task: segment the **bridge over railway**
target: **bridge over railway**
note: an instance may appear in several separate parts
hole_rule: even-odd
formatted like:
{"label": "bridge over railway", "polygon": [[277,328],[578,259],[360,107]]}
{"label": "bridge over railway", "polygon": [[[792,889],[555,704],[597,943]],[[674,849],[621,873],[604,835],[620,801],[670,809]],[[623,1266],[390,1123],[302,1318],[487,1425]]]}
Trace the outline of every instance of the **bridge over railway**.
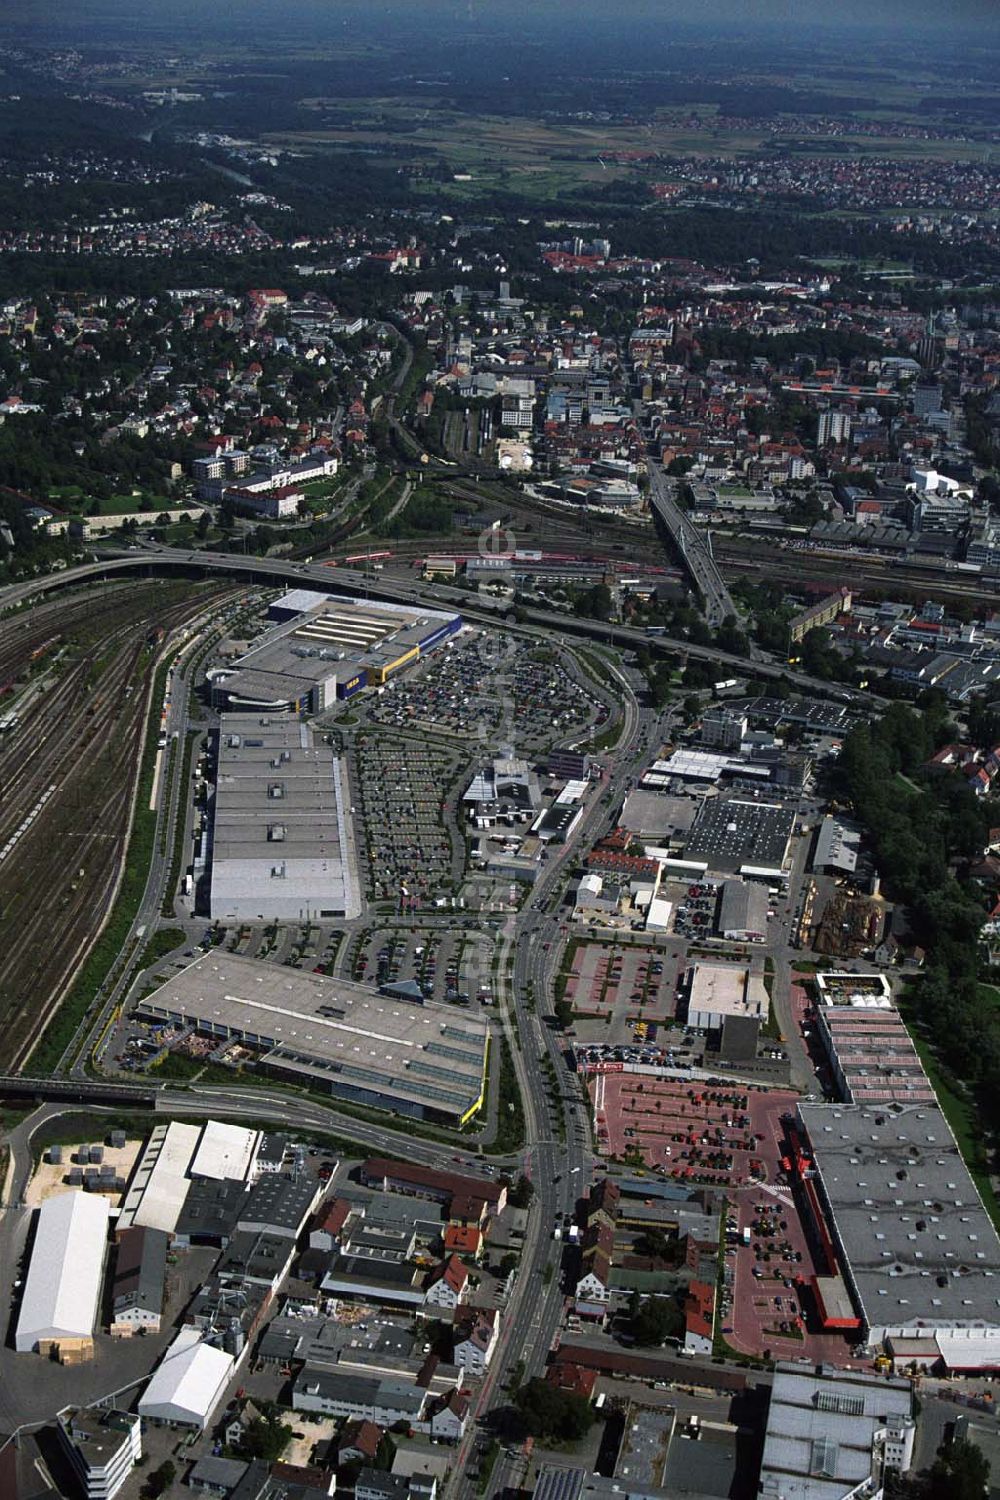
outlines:
{"label": "bridge over railway", "polygon": [[654,512],[668,532],[684,565],[703,601],[706,620],[710,628],[717,630],[728,616],[738,617],[738,612],[719,569],[711,553],[707,538],[691,521],[677,503],[672,482],[657,465],[651,463],[649,471],[651,488],[651,503]]}
{"label": "bridge over railway", "polygon": [[[103,559],[0,590],[0,610],[59,588],[132,573],[202,576],[221,574],[245,579],[248,585],[274,583],[438,608],[451,607],[472,623],[496,628],[508,622],[502,610],[486,608],[464,589],[425,580],[390,581],[382,576],[376,583],[359,571],[312,562],[292,562],[279,558],[260,558],[159,547],[121,556],[111,553]],[[713,646],[696,645],[685,638],[658,636],[651,639],[643,629],[614,625],[543,609],[523,608],[517,617],[526,625],[566,636],[606,642],[612,637],[616,645],[712,662],[731,672],[751,672],[756,679],[784,681],[797,690],[869,708],[883,701],[874,693],[841,688],[776,662],[749,659]]]}

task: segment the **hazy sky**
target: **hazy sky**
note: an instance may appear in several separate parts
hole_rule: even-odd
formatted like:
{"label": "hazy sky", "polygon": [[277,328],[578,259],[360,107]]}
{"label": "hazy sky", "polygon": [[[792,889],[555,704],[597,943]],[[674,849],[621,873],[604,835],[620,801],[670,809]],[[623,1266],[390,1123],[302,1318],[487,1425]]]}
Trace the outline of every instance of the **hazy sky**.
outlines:
{"label": "hazy sky", "polygon": [[623,27],[638,21],[698,25],[709,29],[736,24],[787,27],[790,35],[805,26],[898,28],[901,35],[929,27],[950,31],[975,25],[985,42],[1000,37],[1000,0],[706,0],[616,0],[612,8],[603,0],[370,0],[363,6],[356,0],[221,0],[108,0],[23,0],[6,15],[4,25],[15,29],[25,21],[46,21],[55,37],[63,24],[74,28],[82,22],[123,17],[169,27],[172,20],[198,23],[199,18],[216,30],[228,20],[235,30],[248,17],[275,27],[311,24],[324,31],[348,15],[366,14],[374,35],[389,18],[418,21],[423,16],[450,16],[456,21],[474,20],[491,28],[516,17],[520,24],[548,32],[552,23],[564,20],[578,31],[590,19],[604,26],[611,22]]}

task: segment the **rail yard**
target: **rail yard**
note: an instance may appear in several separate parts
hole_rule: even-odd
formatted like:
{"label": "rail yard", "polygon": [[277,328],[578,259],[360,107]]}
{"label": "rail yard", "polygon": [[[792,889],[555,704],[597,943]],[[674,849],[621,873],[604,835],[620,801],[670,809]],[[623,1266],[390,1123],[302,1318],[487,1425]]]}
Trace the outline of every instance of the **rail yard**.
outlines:
{"label": "rail yard", "polygon": [[161,639],[202,610],[221,591],[180,584],[154,585],[136,583],[54,600],[0,622],[0,681],[18,685],[5,700],[22,705],[0,744],[0,1056],[13,1068],[25,1063],[107,915],[118,882],[129,829],[151,687]]}

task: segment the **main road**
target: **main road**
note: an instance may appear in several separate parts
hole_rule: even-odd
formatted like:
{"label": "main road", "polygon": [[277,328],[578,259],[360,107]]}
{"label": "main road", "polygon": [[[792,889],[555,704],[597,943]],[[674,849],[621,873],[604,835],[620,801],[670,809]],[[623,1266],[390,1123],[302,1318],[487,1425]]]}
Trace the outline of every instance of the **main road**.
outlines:
{"label": "main road", "polygon": [[[253,583],[280,584],[298,588],[306,586],[322,591],[455,610],[473,623],[495,626],[509,623],[502,611],[485,607],[464,589],[425,580],[390,581],[383,575],[376,583],[360,571],[317,563],[291,563],[278,558],[260,558],[160,547],[122,556],[110,551],[104,559],[0,589],[0,611],[52,590],[131,572],[183,572],[203,575],[228,574]],[[803,692],[869,707],[885,702],[873,693],[841,688],[780,663],[754,660],[708,645],[696,645],[685,638],[662,635],[651,637],[643,630],[615,624],[613,628],[614,643],[620,647],[646,649],[710,662],[732,673],[751,674],[758,679],[782,681]],[[558,633],[601,641],[608,640],[611,628],[605,623],[542,609],[526,608],[519,613],[525,624]]]}
{"label": "main road", "polygon": [[737,610],[709,546],[707,538],[686,515],[677,502],[675,485],[657,463],[649,463],[652,508],[669,533],[685,566],[703,599],[706,621],[711,628],[718,629],[729,615],[737,618]]}

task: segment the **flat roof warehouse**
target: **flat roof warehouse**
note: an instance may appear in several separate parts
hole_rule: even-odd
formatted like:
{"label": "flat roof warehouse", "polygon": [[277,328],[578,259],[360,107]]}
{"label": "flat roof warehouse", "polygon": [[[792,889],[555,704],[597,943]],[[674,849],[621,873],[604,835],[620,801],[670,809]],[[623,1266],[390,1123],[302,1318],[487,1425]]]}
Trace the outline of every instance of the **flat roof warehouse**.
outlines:
{"label": "flat roof warehouse", "polygon": [[[934,1104],[875,1106],[812,1104],[802,1101],[797,1109],[808,1138],[822,1199],[843,1259],[843,1268],[872,1343],[888,1337],[935,1337],[939,1343],[964,1342],[971,1329],[988,1330],[989,1355],[981,1363],[1000,1364],[1000,1242],[941,1110]],[[961,1349],[948,1362],[962,1364]]]}
{"label": "flat roof warehouse", "polygon": [[255,1051],[262,1071],[327,1091],[331,1094],[411,1117],[463,1122],[482,1106],[489,1036],[487,1022],[444,1005],[412,1003],[382,996],[368,987],[232,955],[204,954],[138,1004],[138,1014],[192,1025],[204,1034],[240,1042]]}
{"label": "flat roof warehouse", "polygon": [[787,860],[789,842],[794,828],[794,811],[777,804],[763,802],[720,798],[707,801],[699,811],[685,848],[685,859],[706,861],[710,868],[721,873],[751,872],[765,869],[779,873]]}
{"label": "flat roof warehouse", "polygon": [[216,705],[242,710],[320,712],[370,686],[382,686],[392,675],[458,632],[462,626],[461,616],[425,608],[296,590],[271,606],[270,615],[280,622],[232,666],[211,671],[213,699]]}
{"label": "flat roof warehouse", "polygon": [[210,912],[214,919],[255,921],[276,918],[302,919],[358,916],[362,903],[346,814],[346,765],[325,745],[316,743],[310,729],[293,718],[247,715],[223,715],[220,724],[213,826]]}

